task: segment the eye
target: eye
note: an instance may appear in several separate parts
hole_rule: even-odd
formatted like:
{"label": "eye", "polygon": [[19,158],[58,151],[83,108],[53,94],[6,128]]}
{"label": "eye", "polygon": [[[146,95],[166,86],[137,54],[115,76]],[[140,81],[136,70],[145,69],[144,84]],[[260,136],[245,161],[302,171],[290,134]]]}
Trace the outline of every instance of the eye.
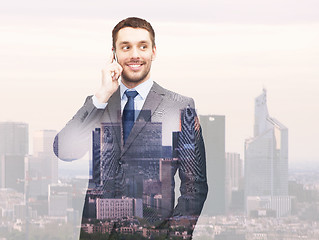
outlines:
{"label": "eye", "polygon": [[141,48],[143,50],[147,48],[147,45],[141,45],[140,49]]}
{"label": "eye", "polygon": [[129,46],[123,46],[122,49],[124,50],[128,50],[129,48]]}

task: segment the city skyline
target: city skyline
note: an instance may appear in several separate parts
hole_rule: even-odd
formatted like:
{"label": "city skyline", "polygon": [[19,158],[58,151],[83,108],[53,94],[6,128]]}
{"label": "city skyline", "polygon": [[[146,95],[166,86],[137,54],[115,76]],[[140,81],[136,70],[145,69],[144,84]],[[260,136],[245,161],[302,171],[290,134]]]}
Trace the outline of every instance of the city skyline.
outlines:
{"label": "city skyline", "polygon": [[[35,149],[34,142],[34,134],[36,134],[40,132],[49,132],[53,133],[58,131],[54,129],[45,128],[41,130],[37,129],[37,130],[30,131],[30,125],[28,122],[18,121],[2,121],[2,123],[11,124],[27,124],[30,134],[27,135],[29,135],[28,144],[28,153],[31,155],[36,153],[34,149]],[[296,169],[300,168],[302,166],[306,167],[311,168],[311,164],[315,163],[314,162],[308,159],[304,158],[299,161],[295,162],[293,154],[291,154],[291,146],[290,146],[289,151],[289,162],[288,166],[290,170],[290,168]],[[73,164],[76,165],[80,168],[85,169],[86,169],[86,167],[87,162],[83,161],[76,161],[78,162]],[[243,146],[243,151],[237,151],[234,149],[229,149],[229,148],[224,151],[228,152],[236,152],[241,155],[244,156],[244,148]],[[60,165],[67,168],[64,170],[68,169],[68,163],[63,162],[59,161],[59,167]],[[225,146],[227,146],[229,142],[229,138],[228,140],[226,134],[225,144],[226,142]],[[84,176],[88,173],[86,172],[88,171],[84,170],[80,176]],[[319,168],[319,161],[318,164],[312,165],[316,168]],[[227,116],[225,116],[225,123],[227,129]],[[263,88],[263,91],[267,91],[266,88]],[[254,130],[251,135],[255,135]],[[203,116],[211,116],[210,114],[208,115],[202,115]],[[266,103],[269,104],[269,98]],[[88,160],[88,158],[87,157],[83,158]],[[268,90],[267,95],[269,95],[269,91]],[[198,116],[202,114],[198,113]],[[228,132],[228,136],[229,135],[229,131],[225,131]],[[267,114],[269,114],[268,111],[267,109]],[[245,140],[244,138],[243,141]]]}
{"label": "city skyline", "polygon": [[[269,174],[266,170],[260,178],[259,188],[267,194],[263,196],[249,196],[247,205],[251,212],[245,216],[243,205],[243,195],[241,179],[241,161],[239,153],[227,153],[224,148],[225,138],[225,116],[211,115],[200,115],[206,147],[211,150],[207,152],[208,172],[212,175],[211,167],[215,166],[214,173],[217,177],[210,186],[214,189],[216,182],[224,186],[218,191],[225,196],[220,198],[217,202],[225,202],[218,207],[223,211],[222,215],[211,214],[203,209],[203,217],[199,222],[193,239],[202,239],[201,236],[214,236],[214,240],[229,236],[235,236],[239,239],[254,240],[257,235],[275,239],[282,234],[289,238],[293,236],[306,236],[310,239],[316,239],[317,235],[314,231],[314,225],[304,223],[304,219],[312,219],[319,210],[313,209],[316,203],[318,189],[315,176],[302,171],[289,173],[289,197],[288,193],[288,157],[287,153],[288,136],[286,127],[268,113],[266,92],[265,88],[262,94],[255,99],[255,121],[253,138],[246,140],[248,144],[254,143],[255,148],[249,151],[266,153],[270,146],[258,143],[263,142],[275,147],[275,154],[261,157],[276,164],[274,172]],[[26,218],[28,213],[31,227],[34,221],[40,221],[43,217],[51,219],[52,223],[64,222],[68,224],[79,224],[80,215],[83,198],[81,194],[86,187],[85,181],[80,184],[79,179],[59,177],[59,183],[55,183],[50,180],[50,171],[43,174],[41,178],[34,178],[41,169],[39,161],[43,155],[50,160],[52,142],[56,131],[48,130],[41,130],[31,134],[35,142],[34,147],[34,156],[28,154],[25,148],[27,169],[33,169],[30,182],[26,179],[24,196],[14,191],[5,188],[0,190],[0,194],[4,200],[15,198],[13,203],[2,201],[2,204],[10,204],[9,210],[0,205],[0,217],[5,220],[9,219],[9,225],[14,220],[18,221]],[[99,211],[94,212],[100,221],[96,223],[84,222],[82,226],[83,230],[89,234],[97,232],[110,232],[110,226],[104,218],[115,218],[118,214],[129,217],[121,225],[121,234],[141,233],[135,218],[142,215],[141,208],[142,201],[149,201],[153,204],[160,204],[160,195],[154,195],[154,202],[149,198],[141,199],[127,198],[121,199],[97,198],[96,205]],[[12,151],[19,151],[19,148],[11,146],[24,146],[29,142],[25,135],[30,133],[24,131],[22,137],[9,142],[6,149],[16,149]],[[93,139],[100,138],[109,143],[107,124],[101,124],[101,133],[97,128],[92,134]],[[27,128],[27,123],[0,122],[3,133],[12,134],[9,130],[13,126]],[[145,181],[144,191],[150,191],[157,194],[159,181]],[[172,160],[163,158],[160,162],[160,169],[169,167]],[[123,213],[116,208],[107,208],[113,204],[129,206]],[[282,232],[276,234],[275,225],[280,220],[282,227]],[[165,153],[170,150],[161,144],[161,138],[157,138],[157,145],[161,145]],[[15,224],[13,228],[23,233],[26,226],[22,224],[19,229]],[[93,146],[91,160],[95,159],[94,153],[100,155]],[[255,227],[256,223],[268,226],[261,229]],[[170,149],[174,151],[177,146],[173,140]],[[276,170],[279,178],[270,179],[270,175],[275,176]],[[156,233],[145,233],[143,227],[143,236]],[[216,132],[215,136],[211,138],[210,132]],[[162,190],[161,194],[167,195],[171,194]],[[88,199],[90,206],[94,203],[92,199]],[[274,186],[268,186],[269,181],[273,182]],[[29,204],[25,204],[25,199],[30,199]],[[247,176],[247,167],[246,163],[244,172]],[[297,229],[301,230],[298,234],[293,231]],[[262,140],[265,136],[270,142]],[[131,225],[122,230],[129,222]],[[161,128],[155,124],[152,128]],[[173,133],[173,139],[179,136]],[[73,228],[73,235],[78,231]],[[106,150],[101,146],[101,152]],[[164,170],[159,170],[161,176]],[[46,195],[48,196],[47,200],[43,201]],[[51,171],[58,171],[54,167]],[[259,207],[256,212],[256,203]],[[208,232],[215,228],[213,233]],[[264,169],[269,169],[266,164]],[[164,172],[169,175],[169,170]],[[75,162],[68,164],[73,166]],[[221,181],[224,177],[226,181]],[[245,186],[250,186],[245,182]],[[256,179],[250,182],[256,182]],[[44,177],[46,174],[49,178]],[[220,170],[221,174],[217,174]]]}

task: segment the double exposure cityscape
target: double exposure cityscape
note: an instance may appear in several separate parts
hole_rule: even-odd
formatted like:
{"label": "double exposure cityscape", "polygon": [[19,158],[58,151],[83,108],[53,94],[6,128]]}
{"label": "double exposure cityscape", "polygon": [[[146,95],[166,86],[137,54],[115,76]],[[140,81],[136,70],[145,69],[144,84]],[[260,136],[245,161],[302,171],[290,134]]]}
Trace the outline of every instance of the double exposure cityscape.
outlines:
{"label": "double exposure cityscape", "polygon": [[[179,186],[178,172],[175,176],[175,192],[171,187],[178,159],[183,157],[191,146],[181,148],[181,144],[188,136],[183,131],[171,133],[172,145],[168,146],[162,144],[162,127],[160,123],[152,122],[147,125],[146,136],[141,136],[131,150],[130,159],[123,159],[123,168],[126,173],[124,180],[111,179],[109,173],[114,166],[112,161],[117,153],[114,147],[114,136],[110,130],[121,127],[106,123],[92,131],[89,153],[79,160],[83,165],[75,165],[74,161],[62,162],[56,155],[58,146],[53,144],[58,131],[54,130],[41,130],[29,134],[28,123],[18,122],[0,122],[0,240],[19,239],[80,239],[105,239],[116,228],[116,239],[165,239],[168,230],[157,228],[178,202]],[[269,113],[267,106],[267,92],[264,88],[254,101],[255,110],[253,132],[253,136],[243,140],[244,156],[234,152],[225,152],[226,139],[225,134],[227,117],[222,115],[198,115],[205,144],[208,188],[208,195],[193,234],[193,239],[240,240],[258,240],[281,239],[287,240],[302,239],[312,240],[319,239],[319,167],[302,164],[292,167],[289,163],[289,134],[287,126]],[[188,239],[190,235],[187,226],[192,224],[192,218],[171,221],[169,239]],[[112,190],[121,184],[127,186],[120,194]],[[29,153],[29,137],[33,139],[33,154]],[[190,203],[188,207],[190,212],[197,208],[196,204]],[[145,146],[141,153],[139,145]]]}

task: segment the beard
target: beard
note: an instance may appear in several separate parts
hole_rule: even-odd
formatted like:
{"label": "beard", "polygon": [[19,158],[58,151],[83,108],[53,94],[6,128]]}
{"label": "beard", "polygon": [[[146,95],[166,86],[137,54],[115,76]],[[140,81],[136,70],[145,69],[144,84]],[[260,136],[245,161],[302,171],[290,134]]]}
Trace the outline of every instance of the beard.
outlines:
{"label": "beard", "polygon": [[151,66],[148,66],[145,70],[139,73],[133,73],[129,71],[126,71],[124,70],[121,75],[122,79],[127,82],[132,82],[136,83],[141,82],[148,76],[150,72]]}

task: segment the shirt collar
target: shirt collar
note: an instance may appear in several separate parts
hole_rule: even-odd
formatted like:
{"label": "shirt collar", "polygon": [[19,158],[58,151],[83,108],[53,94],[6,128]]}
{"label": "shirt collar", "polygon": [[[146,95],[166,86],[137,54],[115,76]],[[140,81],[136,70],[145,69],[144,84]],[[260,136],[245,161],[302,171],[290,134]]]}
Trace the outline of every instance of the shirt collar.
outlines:
{"label": "shirt collar", "polygon": [[[145,100],[153,84],[153,80],[152,79],[148,79],[148,80],[140,84],[134,88],[128,90],[132,91],[135,90],[136,90],[143,100]],[[120,82],[120,93],[121,99],[123,99],[125,95],[125,92],[128,88],[122,83],[122,79]]]}

